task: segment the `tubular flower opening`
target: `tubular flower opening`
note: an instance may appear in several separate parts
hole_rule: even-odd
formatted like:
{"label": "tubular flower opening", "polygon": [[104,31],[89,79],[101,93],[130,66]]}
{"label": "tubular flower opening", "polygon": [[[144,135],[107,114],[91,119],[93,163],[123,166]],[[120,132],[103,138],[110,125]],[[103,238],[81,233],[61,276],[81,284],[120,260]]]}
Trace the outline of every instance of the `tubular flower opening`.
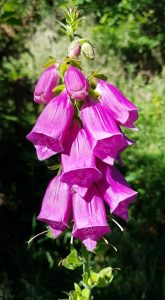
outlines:
{"label": "tubular flower opening", "polygon": [[76,118],[72,123],[69,129],[68,134],[69,138],[65,142],[65,152],[61,155],[62,169],[62,173],[61,180],[66,183],[70,185],[77,185],[81,187],[88,187],[95,181],[99,180],[101,177],[101,173],[96,167],[95,161],[95,157],[93,154],[87,138],[85,130],[81,128]]}
{"label": "tubular flower opening", "polygon": [[101,159],[105,162],[109,164],[114,164],[114,160],[117,159],[119,154],[129,145],[128,140],[124,136],[112,117],[108,112],[105,107],[103,107],[100,103],[95,101],[88,97],[88,101],[84,105],[81,110],[81,118],[85,129],[87,133],[88,139],[92,148],[94,155]]}
{"label": "tubular flower opening", "polygon": [[117,123],[123,126],[127,127],[131,129],[136,130],[134,123],[138,118],[138,112],[136,111],[140,110],[132,103],[114,86],[113,85],[102,80],[99,80],[96,90],[97,91],[101,94],[100,101],[110,112],[115,120],[117,121]]}
{"label": "tubular flower opening", "polygon": [[42,203],[41,210],[37,218],[39,220],[45,222],[49,225],[54,237],[56,237],[64,231],[68,226],[68,222],[71,211],[71,191],[70,187],[66,184],[61,182],[60,179],[60,175],[52,179],[48,186]]}
{"label": "tubular flower opening", "polygon": [[27,139],[33,143],[36,149],[38,158],[39,160],[43,160],[48,158],[57,153],[63,151],[63,142],[64,138],[67,133],[67,130],[71,122],[74,113],[74,109],[69,97],[65,91],[58,96],[52,99],[44,109],[41,113],[36,123],[31,132],[27,135]]}
{"label": "tubular flower opening", "polygon": [[132,189],[131,188],[127,182],[118,170],[113,166],[108,166],[100,161],[98,161],[98,167],[102,173],[103,175],[102,179],[97,183],[98,188],[101,193],[102,196],[108,205],[109,205],[111,213],[125,220],[126,221],[128,221],[128,205],[134,201],[136,201],[135,200],[137,196],[137,192]]}
{"label": "tubular flower opening", "polygon": [[111,231],[108,225],[106,218],[106,212],[103,201],[99,195],[97,190],[95,186],[90,187],[90,201],[86,201],[77,194],[75,193],[72,200],[73,212],[74,225],[72,235],[77,238],[84,243],[87,248],[89,251],[93,251],[99,239],[106,234],[110,233]]}

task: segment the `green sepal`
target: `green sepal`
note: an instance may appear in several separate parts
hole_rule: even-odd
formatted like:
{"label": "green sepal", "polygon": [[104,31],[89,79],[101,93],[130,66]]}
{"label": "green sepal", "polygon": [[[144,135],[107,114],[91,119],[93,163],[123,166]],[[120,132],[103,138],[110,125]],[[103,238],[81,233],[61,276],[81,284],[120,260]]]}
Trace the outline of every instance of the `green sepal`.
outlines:
{"label": "green sepal", "polygon": [[52,170],[56,170],[60,168],[61,168],[61,164],[55,164],[57,165],[48,166],[47,165],[48,169]]}
{"label": "green sepal", "polygon": [[98,287],[102,288],[105,287],[110,284],[113,279],[113,277],[114,277],[112,273],[113,269],[110,267],[109,267],[102,269],[99,273],[99,279],[97,284],[97,288]]}
{"label": "green sepal", "polygon": [[62,84],[57,86],[51,91],[54,93],[56,94],[54,95],[59,95],[65,88],[65,86],[66,85]]}
{"label": "green sepal", "polygon": [[54,239],[54,236],[49,227],[50,226],[46,226],[48,230],[47,234],[46,232],[46,237],[53,239]]}
{"label": "green sepal", "polygon": [[90,272],[85,272],[83,275],[83,281],[85,284],[87,286],[91,288],[98,287],[103,288],[101,287],[105,287],[110,284],[113,278],[113,274],[112,273],[113,269],[110,267],[108,267],[103,269],[98,273],[94,272],[93,270],[90,270]]}
{"label": "green sepal", "polygon": [[66,70],[67,70],[68,64],[66,60],[63,64],[61,64],[60,68],[60,72],[62,76],[63,78]]}
{"label": "green sepal", "polygon": [[93,77],[107,81],[106,80],[109,78],[107,76],[101,73],[96,73],[92,74],[93,76]]}
{"label": "green sepal", "polygon": [[80,68],[78,69],[82,70],[81,63],[81,61],[79,60],[71,59],[70,62],[70,64],[74,66],[75,67]]}
{"label": "green sepal", "polygon": [[56,61],[55,58],[50,56],[48,60],[43,66],[45,69],[54,64],[55,64]]}
{"label": "green sepal", "polygon": [[64,259],[59,263],[61,264],[66,268],[72,270],[76,269],[76,268],[81,266],[83,264],[83,260],[81,256],[80,257],[76,249],[72,247],[70,254]]}
{"label": "green sepal", "polygon": [[101,96],[101,94],[91,88],[89,88],[88,92],[91,97],[95,100],[99,100],[99,99]]}
{"label": "green sepal", "polygon": [[83,45],[85,43],[90,43],[89,39],[81,38],[80,40],[79,38],[80,45]]}

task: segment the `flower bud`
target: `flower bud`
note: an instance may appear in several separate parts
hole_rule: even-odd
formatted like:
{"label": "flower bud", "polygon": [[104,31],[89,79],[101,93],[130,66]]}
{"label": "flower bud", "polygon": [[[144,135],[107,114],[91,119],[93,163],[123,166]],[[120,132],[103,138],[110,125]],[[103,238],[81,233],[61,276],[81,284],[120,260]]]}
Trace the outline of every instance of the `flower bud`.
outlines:
{"label": "flower bud", "polygon": [[52,89],[56,86],[57,86],[59,79],[58,65],[52,64],[54,65],[52,65],[46,69],[44,71],[39,79],[35,88],[34,95],[34,101],[37,103],[41,104],[45,104],[49,102],[54,96],[54,94],[52,91]]}
{"label": "flower bud", "polygon": [[87,42],[86,42],[82,44],[82,51],[84,55],[85,55],[87,59],[92,60],[93,60],[95,56],[94,49],[91,43]]}
{"label": "flower bud", "polygon": [[65,73],[64,80],[67,92],[73,99],[80,100],[84,100],[88,94],[88,90],[89,86],[88,82],[81,70],[71,65],[70,65]]}
{"label": "flower bud", "polygon": [[68,49],[68,57],[74,59],[76,58],[77,60],[80,54],[80,49],[81,51],[80,45],[78,40],[73,40],[75,41],[72,41]]}

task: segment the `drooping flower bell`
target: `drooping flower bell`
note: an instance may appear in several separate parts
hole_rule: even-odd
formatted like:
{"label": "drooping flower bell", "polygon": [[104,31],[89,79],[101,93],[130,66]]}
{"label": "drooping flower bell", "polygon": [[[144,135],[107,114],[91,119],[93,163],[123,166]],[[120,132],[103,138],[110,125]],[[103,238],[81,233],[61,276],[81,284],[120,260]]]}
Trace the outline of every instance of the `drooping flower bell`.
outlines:
{"label": "drooping flower bell", "polygon": [[37,218],[39,220],[48,224],[54,236],[55,237],[56,237],[62,233],[68,226],[68,222],[71,211],[71,203],[72,195],[70,187],[66,184],[61,182],[60,178],[61,176],[59,175],[54,178],[51,181],[48,186],[42,203],[41,210]]}
{"label": "drooping flower bell", "polygon": [[84,243],[88,250],[91,251],[96,247],[97,242],[100,238],[106,234],[110,233],[111,231],[107,222],[106,217],[106,212],[103,201],[98,192],[96,187],[93,184],[90,188],[90,198],[92,198],[88,202],[82,198],[76,193],[73,196],[72,202],[73,214],[74,225],[72,233],[73,236],[77,238]]}
{"label": "drooping flower bell", "polygon": [[97,185],[100,192],[101,192],[102,196],[109,206],[112,214],[116,215],[126,221],[128,221],[128,208],[129,204],[136,200],[137,195],[138,193],[131,188],[125,179],[117,169],[113,166],[109,166],[105,164],[98,160],[97,164],[98,168],[99,168],[103,175],[103,177],[99,180]]}
{"label": "drooping flower bell", "polygon": [[115,159],[118,159],[118,155],[132,142],[125,138],[120,129],[116,124],[111,115],[106,108],[101,105],[98,101],[94,101],[91,97],[88,97],[85,104],[82,106],[80,114],[83,125],[87,133],[88,139],[92,148],[94,155],[101,159],[105,162],[109,164],[113,164]]}
{"label": "drooping flower bell", "polygon": [[136,111],[140,110],[122,94],[121,91],[111,84],[105,81],[101,80],[99,80],[96,90],[97,91],[101,94],[100,101],[105,107],[109,110],[113,117],[118,123],[119,124],[134,130],[136,130],[134,123],[138,118],[138,112]]}
{"label": "drooping flower bell", "polygon": [[64,80],[65,85],[68,93],[71,97],[72,98],[76,100],[84,100],[88,94],[88,90],[89,86],[88,82],[81,70],[71,65],[69,65],[69,66],[65,73]]}
{"label": "drooping flower bell", "polygon": [[40,115],[35,125],[31,131],[27,136],[27,139],[33,143],[36,149],[38,158],[39,160],[43,160],[48,158],[55,154],[64,150],[63,145],[63,140],[67,133],[68,128],[70,124],[74,113],[74,109],[69,97],[65,90],[61,94],[51,100],[43,110]]}
{"label": "drooping flower bell", "polygon": [[80,126],[79,121],[75,118],[72,123],[68,131],[68,134],[65,140],[65,150],[63,154],[61,154],[62,171],[61,180],[72,186],[73,185],[84,187],[88,187],[94,182],[101,178],[101,172],[96,168],[95,159],[87,138],[86,133]]}
{"label": "drooping flower bell", "polygon": [[57,65],[55,64],[52,65],[46,69],[44,71],[38,81],[35,88],[34,93],[34,101],[40,104],[45,104],[49,102],[54,96],[53,91],[52,93],[53,88],[57,86],[59,79],[59,73],[57,69]]}

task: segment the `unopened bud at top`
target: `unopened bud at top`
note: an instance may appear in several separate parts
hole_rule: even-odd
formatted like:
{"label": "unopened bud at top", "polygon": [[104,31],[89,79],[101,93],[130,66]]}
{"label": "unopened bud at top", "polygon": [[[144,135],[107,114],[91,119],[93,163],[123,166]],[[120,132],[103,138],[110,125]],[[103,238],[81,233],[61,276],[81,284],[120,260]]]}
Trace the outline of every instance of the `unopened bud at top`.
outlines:
{"label": "unopened bud at top", "polygon": [[78,40],[73,40],[75,41],[72,41],[68,49],[68,57],[74,59],[76,58],[77,60],[80,54],[81,49],[80,44]]}
{"label": "unopened bud at top", "polygon": [[82,51],[83,53],[86,57],[87,58],[91,60],[93,60],[95,57],[94,49],[91,43],[87,42],[86,42],[82,44]]}

